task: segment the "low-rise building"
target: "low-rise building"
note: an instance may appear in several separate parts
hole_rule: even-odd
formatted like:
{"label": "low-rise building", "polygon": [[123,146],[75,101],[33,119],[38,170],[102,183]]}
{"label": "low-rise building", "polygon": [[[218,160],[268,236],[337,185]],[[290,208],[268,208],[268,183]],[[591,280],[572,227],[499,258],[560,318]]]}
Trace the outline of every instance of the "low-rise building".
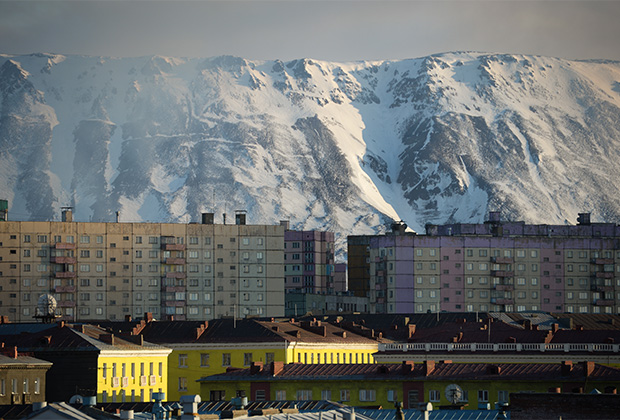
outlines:
{"label": "low-rise building", "polygon": [[[109,323],[109,328],[116,330],[120,328],[126,331],[132,328],[133,333],[141,335],[147,341],[160,344],[173,350],[168,359],[168,371],[169,379],[166,398],[170,400],[177,400],[184,395],[199,394],[200,386],[197,380],[202,377],[224,372],[228,369],[249,367],[253,362],[269,364],[274,361],[286,363],[316,364],[339,363],[353,364],[358,363],[374,363],[373,355],[378,350],[378,340],[359,335],[330,324],[315,320],[297,322],[293,320],[281,322],[274,320],[236,319],[226,318],[200,323],[189,321],[153,321],[136,323]],[[229,399],[236,395],[230,394],[210,395],[211,400]]]}
{"label": "low-rise building", "polygon": [[596,389],[614,393],[620,380],[620,369],[596,364],[592,362],[543,364],[503,363],[494,364],[482,363],[438,363],[428,360],[422,363],[405,362],[398,364],[360,364],[348,365],[336,364],[322,365],[286,364],[275,362],[267,365],[257,362],[250,367],[242,370],[234,370],[200,379],[202,399],[208,399],[215,395],[233,395],[244,394],[253,399],[285,400],[289,399],[308,400],[326,399],[340,401],[352,406],[392,406],[397,401],[402,401],[405,408],[416,408],[420,402],[430,402],[434,405],[477,409],[481,404],[485,407],[492,406],[495,402],[509,403],[509,394],[522,391],[547,392],[550,388],[563,390],[567,392],[590,392]]}
{"label": "low-rise building", "polygon": [[3,347],[0,356],[0,405],[21,404],[29,404],[46,401],[46,375],[53,363],[30,356],[19,354],[16,347],[7,348]]}
{"label": "low-rise building", "polygon": [[[96,396],[98,402],[115,401],[150,401],[153,392],[164,392],[168,384],[168,366],[167,359],[171,349],[144,341],[141,335],[128,335],[120,336],[92,325],[78,324],[71,326],[62,321],[35,332],[15,335],[3,335],[2,340],[10,346],[16,346],[19,350],[33,355],[37,358],[53,363],[47,374],[46,393],[50,401],[68,401],[73,395]],[[0,328],[6,326],[23,325],[27,329],[27,324],[3,324]]]}

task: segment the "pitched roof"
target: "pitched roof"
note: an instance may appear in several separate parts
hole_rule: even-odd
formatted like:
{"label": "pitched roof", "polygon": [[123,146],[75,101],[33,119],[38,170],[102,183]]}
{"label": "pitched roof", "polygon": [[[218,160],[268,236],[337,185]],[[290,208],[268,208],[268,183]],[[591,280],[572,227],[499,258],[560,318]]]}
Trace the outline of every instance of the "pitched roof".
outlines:
{"label": "pitched roof", "polygon": [[125,350],[164,349],[164,347],[143,341],[142,345],[131,342],[135,337],[123,337],[114,336],[107,331],[91,325],[84,324],[76,325],[72,327],[64,323],[50,324],[47,329],[32,333],[24,333],[17,335],[3,337],[3,341],[10,345],[18,347],[20,351],[25,351],[29,352],[51,350],[95,351],[110,350]]}
{"label": "pitched roof", "polygon": [[568,367],[558,363],[502,363],[498,364],[478,363],[444,363],[426,362],[415,364],[410,363],[394,364],[305,364],[291,363],[278,368],[277,364],[268,365],[261,369],[255,366],[245,369],[239,369],[202,378],[198,381],[260,380],[262,381],[287,380],[384,380],[389,378],[404,380],[420,379],[439,380],[492,380],[496,379],[509,380],[583,380],[586,376],[591,380],[620,381],[620,369],[588,362],[572,364]]}
{"label": "pitched roof", "polygon": [[135,327],[138,333],[144,336],[147,341],[160,344],[185,343],[282,343],[290,341],[313,343],[350,344],[361,344],[376,345],[377,341],[346,330],[338,326],[316,320],[292,322],[288,321],[262,320],[250,318],[240,319],[223,318],[207,321],[154,321],[143,324],[139,323],[115,323],[105,324],[107,330],[116,332],[131,331]]}
{"label": "pitched roof", "polygon": [[20,355],[16,358],[6,356],[0,354],[0,366],[7,367],[24,367],[28,366],[47,367],[51,367],[52,363],[44,360],[29,356]]}

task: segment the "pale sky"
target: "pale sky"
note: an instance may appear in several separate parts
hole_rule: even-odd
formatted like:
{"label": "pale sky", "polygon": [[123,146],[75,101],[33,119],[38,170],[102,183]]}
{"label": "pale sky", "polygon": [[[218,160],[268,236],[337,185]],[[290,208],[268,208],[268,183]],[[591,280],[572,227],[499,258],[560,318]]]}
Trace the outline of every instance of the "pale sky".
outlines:
{"label": "pale sky", "polygon": [[182,1],[129,0],[11,1],[0,0],[0,53],[15,54],[42,52],[126,57],[130,56],[159,55],[178,57],[208,57],[220,55],[233,55],[252,60],[263,60],[307,58],[331,61],[383,60],[413,58],[449,51],[472,51],[542,55],[573,59],[620,59],[620,0],[599,1],[595,0],[566,1],[562,0],[532,1],[493,0],[481,1],[453,0],[415,1],[337,0],[221,1],[204,0]]}

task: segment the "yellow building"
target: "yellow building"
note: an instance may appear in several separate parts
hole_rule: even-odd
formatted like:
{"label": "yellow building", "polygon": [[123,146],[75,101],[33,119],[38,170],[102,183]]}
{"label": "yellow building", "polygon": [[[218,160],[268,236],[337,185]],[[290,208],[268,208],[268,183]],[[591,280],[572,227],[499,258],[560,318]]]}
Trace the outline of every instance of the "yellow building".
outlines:
{"label": "yellow building", "polygon": [[391,408],[396,401],[403,402],[403,408],[418,408],[419,403],[430,402],[437,406],[461,406],[467,409],[477,409],[481,405],[494,407],[495,402],[509,402],[509,393],[522,392],[547,392],[551,389],[566,392],[591,392],[595,389],[608,393],[615,393],[620,379],[620,369],[587,362],[577,363],[536,364],[506,363],[492,365],[484,363],[438,363],[428,361],[420,364],[405,362],[400,364],[326,365],[306,365],[295,363],[286,365],[276,362],[266,365],[255,363],[248,368],[201,378],[200,396],[204,400],[214,400],[233,397],[240,394],[247,396],[251,400],[327,400],[340,401],[348,405]]}
{"label": "yellow building", "polygon": [[[52,362],[52,366],[47,374],[47,398],[52,401],[68,401],[72,395],[97,396],[97,402],[151,401],[152,392],[165,392],[168,384],[168,359],[171,349],[144,341],[142,335],[116,335],[95,326],[83,324],[70,326],[61,321],[46,328],[41,324],[10,324],[0,325],[0,328],[11,329],[14,335],[3,335],[3,342],[13,346],[17,346],[20,352],[30,353],[40,359]],[[22,328],[22,333],[16,334]]]}
{"label": "yellow building", "polygon": [[171,321],[142,323],[136,326],[136,332],[143,335],[149,342],[159,343],[173,350],[168,358],[169,376],[167,400],[177,400],[183,395],[199,394],[200,390],[198,380],[202,377],[225,372],[230,369],[249,367],[254,361],[268,364],[275,361],[287,363],[317,364],[336,363],[347,364],[374,363],[373,354],[377,352],[378,341],[346,331],[336,326],[318,321],[287,322],[261,321],[250,319],[236,320],[228,318],[215,320],[200,324],[188,321]]}

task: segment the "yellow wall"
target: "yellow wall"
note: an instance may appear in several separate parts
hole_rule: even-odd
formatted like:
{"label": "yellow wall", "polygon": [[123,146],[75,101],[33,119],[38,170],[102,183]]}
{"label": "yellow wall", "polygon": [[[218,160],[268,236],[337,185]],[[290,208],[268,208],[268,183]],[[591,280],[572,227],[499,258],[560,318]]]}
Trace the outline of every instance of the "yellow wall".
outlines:
{"label": "yellow wall", "polygon": [[[202,348],[183,347],[179,345],[166,345],[173,348],[173,352],[168,356],[169,376],[167,395],[167,401],[178,401],[182,395],[194,395],[200,393],[200,386],[197,380],[203,377],[225,372],[228,367],[244,368],[250,366],[244,363],[244,353],[251,353],[252,361],[266,363],[266,353],[273,353],[274,361],[284,361],[285,355],[284,344],[279,348],[255,348],[249,349],[242,344],[232,348],[216,348],[206,345]],[[223,365],[224,354],[230,355],[230,365]],[[208,355],[208,366],[201,363],[203,354]],[[181,382],[185,382],[186,390],[179,389]],[[183,358],[179,355],[188,355],[184,364]],[[184,381],[179,380],[185,377]]]}
{"label": "yellow wall", "polygon": [[[305,381],[287,381],[283,380],[269,381],[270,392],[265,399],[274,400],[280,399],[293,400],[299,399],[298,391],[303,390],[311,391],[311,396],[306,395],[306,399],[319,400],[324,399],[323,391],[330,391],[329,398],[333,401],[340,401],[352,406],[381,406],[385,408],[394,408],[394,401],[389,400],[388,391],[393,391],[391,400],[395,397],[397,401],[403,401],[404,383],[403,379],[381,380],[318,380],[314,379]],[[478,400],[479,390],[485,391],[492,409],[499,398],[499,391],[506,391],[508,395],[513,392],[547,392],[550,387],[570,387],[574,385],[574,381],[563,382],[558,380],[542,381],[483,381],[450,379],[445,381],[419,381],[422,392],[419,396],[419,402],[429,402],[431,390],[439,391],[440,400],[431,402],[435,406],[451,404],[446,397],[446,387],[451,384],[456,384],[469,394],[466,409],[478,409]],[[201,383],[200,394],[203,401],[209,401],[211,391],[224,391],[226,400],[236,396],[237,391],[243,391],[250,401],[255,397],[251,393],[251,381],[229,381],[207,382]],[[583,392],[588,393],[595,388],[602,390],[608,386],[618,386],[613,382],[589,381]],[[360,401],[360,390],[374,391],[374,398],[364,401]],[[255,379],[257,383],[266,382],[264,377]],[[343,400],[344,395],[348,395],[348,400]],[[284,390],[284,394],[277,392]]]}
{"label": "yellow wall", "polygon": [[[107,395],[106,402],[112,402],[114,393],[116,396],[116,402],[122,402],[124,392],[126,402],[132,401],[132,390],[134,394],[134,401],[151,401],[151,392],[166,392],[168,380],[168,367],[167,354],[142,356],[135,353],[118,352],[118,355],[101,355],[98,359],[97,392],[97,402],[103,402],[104,391]],[[141,385],[141,376],[145,376],[146,383]],[[126,384],[123,380],[123,365],[125,370]],[[114,376],[114,367],[116,371],[116,376]],[[141,375],[143,369],[144,375]]]}
{"label": "yellow wall", "polygon": [[[306,364],[324,364],[326,353],[329,364],[333,353],[333,363],[375,363],[372,354],[377,351],[376,345],[368,346],[338,346],[321,348],[315,344],[296,343],[288,343],[288,349],[284,349],[285,343],[272,344],[272,347],[260,347],[250,348],[249,344],[242,344],[235,345],[231,344],[225,347],[205,345],[201,348],[171,344],[166,344],[166,346],[174,349],[168,358],[169,376],[167,395],[167,401],[178,401],[182,395],[192,395],[200,393],[200,384],[196,381],[203,377],[225,372],[228,366],[223,365],[223,354],[230,354],[230,367],[246,368],[250,365],[244,363],[245,353],[252,353],[251,361],[267,363],[266,353],[273,353],[275,361],[282,361],[286,363],[300,362]],[[209,366],[201,366],[201,354],[208,354]],[[180,366],[179,354],[187,354],[185,366]],[[185,378],[186,390],[179,389],[180,378]]]}

